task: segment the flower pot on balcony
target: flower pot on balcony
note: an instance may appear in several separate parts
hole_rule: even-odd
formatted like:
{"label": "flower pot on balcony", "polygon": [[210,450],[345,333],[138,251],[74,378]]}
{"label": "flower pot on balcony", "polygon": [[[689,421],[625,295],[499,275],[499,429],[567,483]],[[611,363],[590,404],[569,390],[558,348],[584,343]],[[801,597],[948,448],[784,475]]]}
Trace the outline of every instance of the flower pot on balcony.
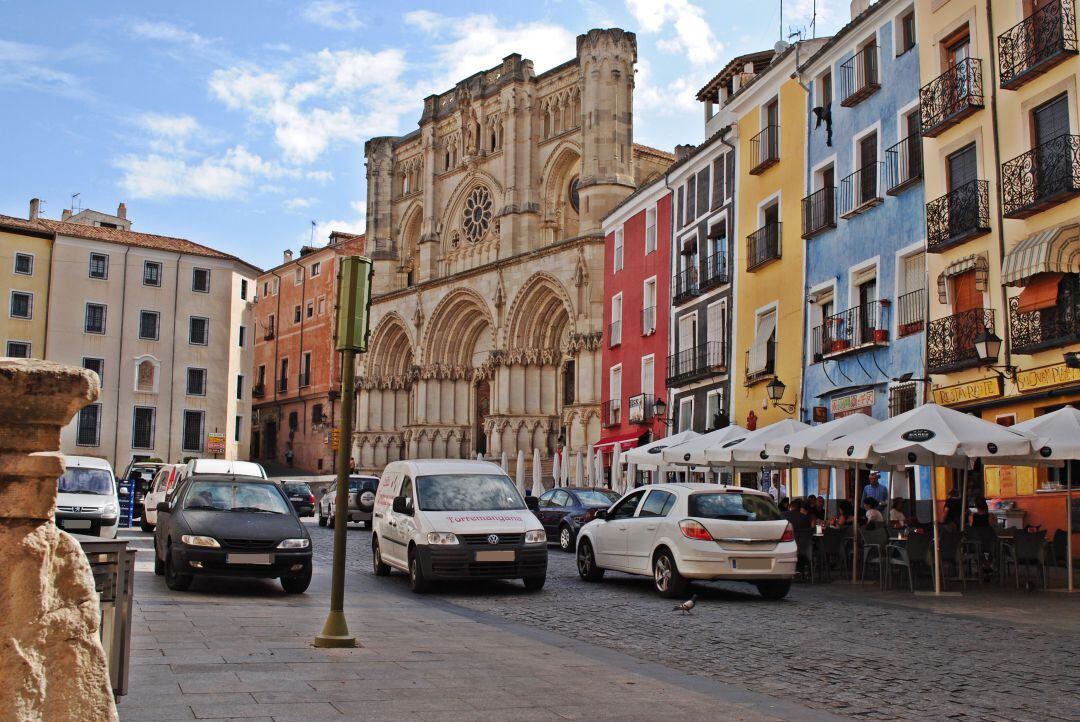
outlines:
{"label": "flower pot on balcony", "polygon": [[849,348],[849,341],[846,339],[834,339],[831,344],[831,352],[835,353],[843,351]]}
{"label": "flower pot on balcony", "polygon": [[888,342],[888,333],[887,329],[873,329],[873,339],[875,343],[884,343]]}

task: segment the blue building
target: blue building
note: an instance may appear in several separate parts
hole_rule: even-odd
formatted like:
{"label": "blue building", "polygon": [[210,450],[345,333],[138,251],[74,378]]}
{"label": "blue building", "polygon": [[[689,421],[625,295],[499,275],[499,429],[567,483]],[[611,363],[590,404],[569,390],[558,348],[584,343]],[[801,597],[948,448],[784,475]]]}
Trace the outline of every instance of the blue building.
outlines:
{"label": "blue building", "polygon": [[[808,88],[808,140],[805,197],[802,201],[802,236],[805,241],[805,289],[807,302],[802,406],[809,421],[823,421],[853,413],[866,413],[882,420],[911,409],[924,399],[924,339],[926,308],[925,230],[919,107],[919,64],[914,0],[883,0],[867,8],[852,2],[852,11],[860,13],[800,67],[801,80]],[[866,483],[866,472],[834,471],[832,488],[826,488],[826,472],[805,472],[803,493],[819,493],[848,499]],[[928,481],[913,469],[903,478],[890,479],[890,495],[914,499],[928,497]]]}

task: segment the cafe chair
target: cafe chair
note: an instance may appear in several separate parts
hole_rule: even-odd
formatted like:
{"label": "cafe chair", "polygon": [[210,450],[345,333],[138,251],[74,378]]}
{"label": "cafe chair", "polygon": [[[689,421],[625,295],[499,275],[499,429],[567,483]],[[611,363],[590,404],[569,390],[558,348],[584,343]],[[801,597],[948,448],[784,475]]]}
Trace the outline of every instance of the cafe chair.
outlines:
{"label": "cafe chair", "polygon": [[909,534],[905,544],[890,543],[886,549],[889,574],[887,580],[893,571],[903,570],[907,575],[911,592],[915,592],[915,576],[920,566],[932,568],[929,554],[932,542],[932,533],[927,532]]}
{"label": "cafe chair", "polygon": [[1028,577],[1028,569],[1034,567],[1041,572],[1043,589],[1047,587],[1047,569],[1046,558],[1047,546],[1044,533],[1017,530],[1012,544],[1002,545],[1001,574],[1007,573],[1009,568],[1012,568],[1017,589],[1020,589],[1020,567],[1025,566],[1025,581]]}
{"label": "cafe chair", "polygon": [[847,560],[847,552],[845,548],[845,538],[850,537],[850,529],[825,528],[823,539],[824,568],[827,579],[831,579],[832,563],[835,559],[841,578],[847,578],[849,571]]}
{"label": "cafe chair", "polygon": [[943,528],[940,531],[940,557],[943,578],[945,578],[946,571],[950,566],[955,569],[956,575],[951,579],[959,579],[962,589],[966,589],[966,576],[964,570],[963,558],[962,537],[960,532],[955,530],[947,530]]}
{"label": "cafe chair", "polygon": [[885,586],[884,580],[886,571],[885,550],[889,543],[888,531],[882,526],[869,524],[863,534],[862,571],[862,578],[865,582],[867,567],[872,564],[877,568],[879,584],[884,590]]}
{"label": "cafe chair", "polygon": [[1062,529],[1058,529],[1054,534],[1049,550],[1050,556],[1050,565],[1056,569],[1061,568],[1067,575],[1068,561],[1068,534],[1066,530]]}
{"label": "cafe chair", "polygon": [[988,572],[998,567],[997,550],[999,545],[997,533],[991,525],[984,527],[967,527],[964,532],[964,540],[961,545],[961,562],[972,571],[971,579],[979,579],[982,572]]}
{"label": "cafe chair", "polygon": [[813,537],[813,533],[811,529],[795,531],[795,539],[797,546],[797,567],[802,565],[805,562],[809,570],[808,575],[811,583],[815,583],[815,561]]}

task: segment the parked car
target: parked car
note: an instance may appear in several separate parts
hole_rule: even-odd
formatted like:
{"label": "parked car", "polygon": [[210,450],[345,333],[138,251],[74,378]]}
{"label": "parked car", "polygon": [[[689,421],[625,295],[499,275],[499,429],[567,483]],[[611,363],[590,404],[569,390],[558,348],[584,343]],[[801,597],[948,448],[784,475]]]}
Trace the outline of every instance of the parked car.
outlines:
{"label": "parked car", "polygon": [[[371,528],[372,522],[372,515],[380,478],[373,476],[354,475],[349,477],[348,507],[346,511],[347,517],[347,522],[361,522],[364,528]],[[335,481],[328,487],[319,501],[319,525],[333,528],[335,524],[337,485]]]}
{"label": "parked car", "polygon": [[144,510],[140,520],[140,528],[146,532],[153,531],[157,515],[157,504],[165,500],[173,489],[178,478],[181,466],[176,464],[163,464],[155,476],[149,490],[144,499]]}
{"label": "parked car", "polygon": [[598,509],[606,509],[619,498],[618,494],[608,489],[597,487],[557,487],[542,494],[538,500],[538,508],[535,512],[550,540],[556,540],[560,548],[566,552],[573,552],[577,534],[583,524],[591,520]]}
{"label": "parked car", "polygon": [[262,465],[256,462],[221,459],[208,459],[198,458],[189,461],[181,467],[178,481],[182,481],[193,475],[230,475],[266,479],[267,475]]}
{"label": "parked car", "polygon": [[99,458],[79,456],[64,456],[65,470],[58,480],[58,491],[55,520],[58,527],[73,533],[110,538],[116,538],[119,519],[119,496],[113,470],[108,461]]}
{"label": "parked car", "polygon": [[481,461],[433,459],[391,462],[384,470],[375,502],[372,541],[374,574],[386,577],[393,568],[408,573],[413,592],[424,593],[435,579],[522,579],[527,590],[539,590],[544,586],[547,568],[547,537],[540,523],[530,510],[536,503],[534,496],[523,499],[512,481],[498,465]]}
{"label": "parked car", "polygon": [[157,473],[164,464],[160,462],[132,462],[128,467],[123,478],[132,482],[131,486],[134,496],[133,518],[143,519],[144,513],[144,498],[150,489]]}
{"label": "parked car", "polygon": [[295,510],[298,516],[303,517],[315,515],[315,498],[309,485],[304,482],[286,480],[282,482],[282,488],[286,496]]}
{"label": "parked car", "polygon": [[782,516],[769,494],[750,489],[709,484],[659,484],[631,491],[580,529],[576,558],[579,577],[590,582],[600,581],[606,569],[653,577],[655,590],[663,597],[685,596],[690,579],[743,581],[756,585],[761,595],[772,600],[785,597],[796,571],[796,545],[793,527]]}
{"label": "parked car", "polygon": [[278,578],[287,593],[303,593],[309,586],[312,568],[312,553],[309,535],[279,486],[273,481],[241,476],[208,474],[194,476],[180,482],[171,500],[159,503],[155,539],[155,574],[164,575],[169,589],[181,591],[189,588],[195,575]]}

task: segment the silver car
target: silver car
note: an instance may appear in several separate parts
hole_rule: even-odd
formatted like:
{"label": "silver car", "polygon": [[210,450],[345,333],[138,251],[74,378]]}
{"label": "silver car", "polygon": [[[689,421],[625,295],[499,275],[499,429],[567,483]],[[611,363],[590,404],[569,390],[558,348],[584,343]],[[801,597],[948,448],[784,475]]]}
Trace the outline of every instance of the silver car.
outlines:
{"label": "silver car", "polygon": [[[379,484],[379,478],[374,476],[358,475],[350,475],[349,482],[348,507],[346,511],[348,522],[362,522],[364,529],[370,529],[377,488]],[[333,528],[335,522],[337,485],[335,481],[326,490],[321,497],[318,506],[318,525]]]}

